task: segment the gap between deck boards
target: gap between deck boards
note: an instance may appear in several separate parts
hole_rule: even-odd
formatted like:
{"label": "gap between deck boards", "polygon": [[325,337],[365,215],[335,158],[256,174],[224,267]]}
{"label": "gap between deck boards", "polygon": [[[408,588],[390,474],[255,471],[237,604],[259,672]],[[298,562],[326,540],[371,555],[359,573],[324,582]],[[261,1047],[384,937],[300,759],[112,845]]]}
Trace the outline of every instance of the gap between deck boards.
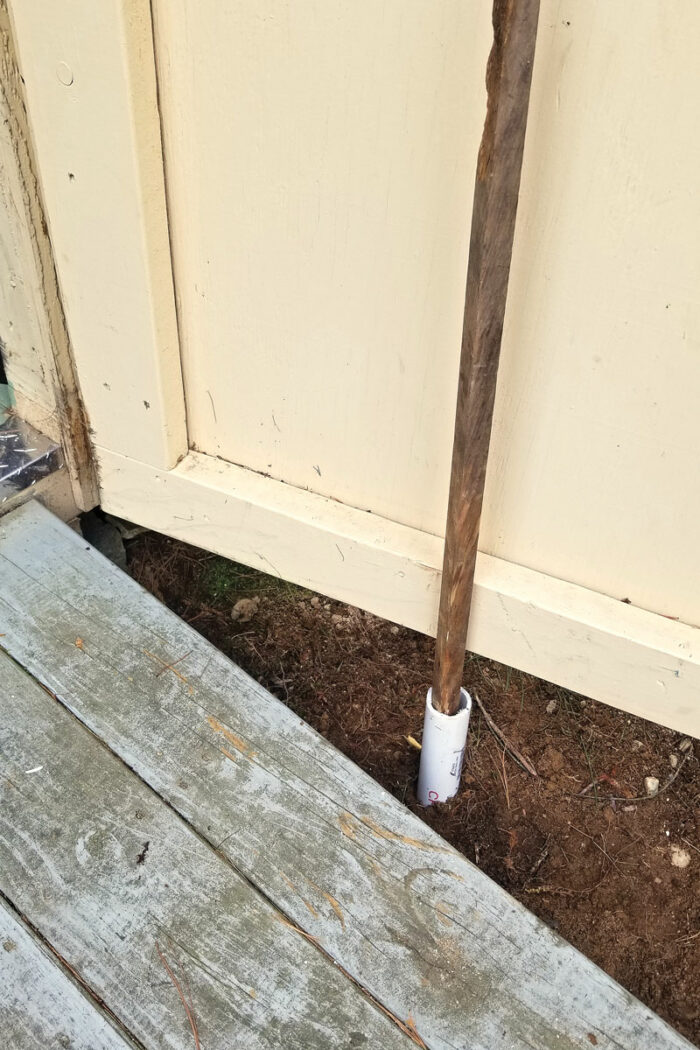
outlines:
{"label": "gap between deck boards", "polygon": [[[430,1046],[418,1033],[410,1017],[405,1022],[395,1014],[345,968],[309,931],[305,929],[277,904],[261,885],[242,870],[210,839],[193,824],[165,797],[147,781],[119,754],[111,749],[108,743],[61,700],[51,689],[5,649],[0,640],[0,650],[18,667],[27,674],[74,720],[85,729],[98,744],[107,750],[151,793],[171,812],[176,816],[203,845],[210,849],[245,883],[264,900],[286,925],[309,943],[328,961],[378,1010],[383,1014],[405,1035],[422,1050],[431,1050]],[[28,917],[21,912],[10,898],[0,888],[0,897],[31,931],[38,941],[44,944],[57,960],[61,969],[70,973],[79,985],[84,989],[100,1010],[104,1010],[126,1036],[132,1040],[137,1047],[147,1049],[111,1010],[100,996],[78,972],[73,969]]]}
{"label": "gap between deck boards", "polygon": [[[176,1038],[174,1029],[155,1026],[157,1017],[173,1024],[172,1003],[164,1015],[163,985],[173,994],[167,979],[151,984],[149,950],[141,935],[146,925],[156,922],[155,950],[186,1011],[197,1047],[197,1030],[181,990],[158,945],[159,936],[177,946],[178,939],[194,935],[190,948],[201,995],[203,979],[214,978],[214,1000],[204,992],[201,1018],[210,1022],[210,1034],[240,1035],[254,1021],[257,1045],[334,1046],[384,1045],[403,1048],[407,1034],[333,964],[291,923],[246,878],[119,756],[19,664],[3,653],[0,659],[0,674],[9,711],[6,756],[10,764],[29,762],[36,746],[46,755],[45,778],[34,780],[26,800],[14,778],[7,785],[17,793],[9,802],[0,843],[5,858],[3,895],[17,914],[32,912],[31,926],[72,971],[102,1004],[104,996],[95,992],[93,979],[109,988],[117,1010],[141,1029],[138,1037],[127,1022],[121,1025],[140,1046],[169,1045],[190,1048],[189,1039]],[[144,882],[129,874],[135,865],[126,862],[126,844],[135,832],[128,824],[132,805],[153,840],[164,846]],[[90,852],[86,844],[102,821],[118,850]],[[220,988],[222,976],[256,1006],[228,1006],[231,995]],[[135,994],[141,1001],[146,980],[154,993],[150,1006],[136,1007]],[[70,886],[77,900],[55,894],[61,886]],[[287,1025],[300,1026],[290,1044],[284,1037]],[[133,967],[130,987],[123,985],[124,966]],[[94,938],[112,948],[107,952],[94,950]],[[75,852],[60,841],[66,832]],[[213,945],[223,956],[207,956]],[[200,920],[195,922],[196,909],[204,907]],[[95,866],[84,868],[90,856]],[[26,870],[37,874],[28,880]]]}
{"label": "gap between deck boards", "polygon": [[[60,974],[63,980],[80,995],[101,1020],[112,1027],[115,1032],[115,1039],[120,1040],[120,1045],[135,1050],[149,1050],[111,1009],[76,969],[71,966],[26,915],[20,911],[6,894],[0,889],[0,914],[4,911],[16,924],[38,951],[43,950],[45,957]],[[4,944],[4,950],[16,950],[16,944],[10,949]]]}
{"label": "gap between deck boards", "polygon": [[[60,707],[110,753],[299,935],[307,940],[389,1020],[406,1026],[396,1036],[413,1038],[413,1016],[420,1036],[435,1050],[463,1047],[466,1033],[475,1048],[581,1048],[594,1032],[601,1049],[638,1050],[649,1037],[668,1050],[690,1045],[487,878],[353,764],[197,634],[41,508],[28,507],[0,522],[0,610],[5,636],[0,645],[57,700]],[[171,675],[158,677],[143,652],[147,648],[170,660],[189,650],[183,683]],[[228,759],[212,717],[229,732],[248,737]],[[315,911],[287,878],[287,874],[316,886]],[[347,929],[328,904],[319,904],[321,896],[342,902]]]}

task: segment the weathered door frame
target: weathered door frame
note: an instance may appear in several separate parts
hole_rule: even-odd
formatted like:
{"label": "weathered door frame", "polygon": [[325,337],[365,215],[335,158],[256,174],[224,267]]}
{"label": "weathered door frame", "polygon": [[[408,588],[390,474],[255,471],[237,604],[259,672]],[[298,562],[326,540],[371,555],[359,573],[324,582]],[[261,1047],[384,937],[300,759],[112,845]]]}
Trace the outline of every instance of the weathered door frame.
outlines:
{"label": "weathered door frame", "polygon": [[49,476],[32,491],[66,519],[95,505],[98,498],[86,421],[81,405],[48,231],[29,130],[23,84],[17,65],[6,0],[0,0],[0,44],[3,52],[0,67],[0,255],[4,269],[0,292],[1,331],[5,367],[12,390],[15,412],[31,426],[62,446],[65,469]]}
{"label": "weathered door frame", "polygon": [[[150,0],[10,0],[10,12],[59,285],[80,387],[90,424],[103,508],[152,528],[278,575],[423,632],[435,634],[443,543],[441,539],[189,449],[179,352]],[[628,711],[700,737],[700,630],[529,569],[481,553],[477,561],[468,648]]]}

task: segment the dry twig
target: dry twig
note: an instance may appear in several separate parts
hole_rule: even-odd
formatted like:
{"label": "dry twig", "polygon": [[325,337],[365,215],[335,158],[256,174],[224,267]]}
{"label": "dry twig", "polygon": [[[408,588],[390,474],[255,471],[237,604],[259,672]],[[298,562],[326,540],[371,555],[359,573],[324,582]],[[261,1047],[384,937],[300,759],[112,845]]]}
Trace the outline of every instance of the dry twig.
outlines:
{"label": "dry twig", "polygon": [[537,859],[531,868],[528,877],[529,879],[533,879],[537,874],[542,865],[549,855],[549,837],[548,837],[543,848],[540,853]]}
{"label": "dry twig", "polygon": [[577,794],[568,794],[570,798],[577,799],[584,801],[593,801],[602,803],[615,802],[619,802],[636,803],[660,798],[675,781],[688,759],[692,754],[691,750],[682,759],[674,772],[659,787],[655,794],[634,797],[618,796],[597,796],[595,797],[581,793]]}
{"label": "dry twig", "polygon": [[532,776],[537,777],[538,773],[533,764],[514,747],[486,710],[482,702],[476,693],[474,693],[474,699],[479,708],[488,727],[500,742],[504,748],[521,767]]}
{"label": "dry twig", "polygon": [[192,1009],[191,1002],[188,1002],[182,990],[180,983],[167,962],[157,940],[155,941],[156,949],[160,960],[176,990],[185,1010],[187,1018],[191,1027],[195,1043],[195,1050],[201,1050],[197,1026]]}

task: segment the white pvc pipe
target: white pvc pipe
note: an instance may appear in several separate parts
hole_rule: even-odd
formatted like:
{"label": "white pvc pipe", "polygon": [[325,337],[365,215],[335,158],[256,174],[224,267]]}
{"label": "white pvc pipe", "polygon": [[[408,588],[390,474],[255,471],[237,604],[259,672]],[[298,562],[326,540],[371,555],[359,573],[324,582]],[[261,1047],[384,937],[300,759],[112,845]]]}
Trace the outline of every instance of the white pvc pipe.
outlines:
{"label": "white pvc pipe", "polygon": [[448,715],[434,709],[432,702],[432,688],[427,692],[417,793],[420,804],[426,806],[449,799],[458,792],[472,701],[470,696],[463,687],[460,691],[460,707],[454,715]]}

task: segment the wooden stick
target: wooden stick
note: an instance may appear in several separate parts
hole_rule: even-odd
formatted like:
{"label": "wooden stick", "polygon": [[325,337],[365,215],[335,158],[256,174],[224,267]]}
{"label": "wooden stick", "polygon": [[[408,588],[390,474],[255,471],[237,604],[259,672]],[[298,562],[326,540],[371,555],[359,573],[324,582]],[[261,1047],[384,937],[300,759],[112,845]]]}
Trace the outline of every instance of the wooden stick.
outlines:
{"label": "wooden stick", "polygon": [[533,764],[519,751],[512,744],[503,732],[497,725],[486,709],[476,693],[474,693],[473,698],[479,708],[487,726],[493,734],[500,742],[504,748],[516,762],[520,766],[533,777],[538,777],[537,771]]}
{"label": "wooden stick", "polygon": [[487,67],[487,113],[477,164],[470,243],[454,441],[433,684],[433,707],[450,715],[458,711],[488,451],[513,240],[540,0],[493,0],[494,41]]}

